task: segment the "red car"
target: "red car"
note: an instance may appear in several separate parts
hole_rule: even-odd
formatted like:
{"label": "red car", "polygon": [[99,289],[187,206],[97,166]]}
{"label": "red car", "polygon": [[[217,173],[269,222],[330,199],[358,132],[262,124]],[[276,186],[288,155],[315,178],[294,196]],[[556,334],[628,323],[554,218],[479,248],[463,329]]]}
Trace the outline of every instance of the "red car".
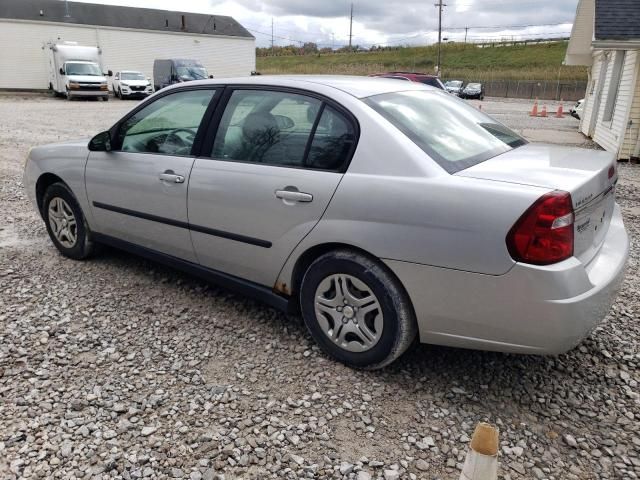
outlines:
{"label": "red car", "polygon": [[435,87],[440,89],[445,90],[444,84],[441,81],[437,76],[423,73],[413,72],[386,72],[388,73],[373,74],[369,76],[373,77],[392,78],[401,80],[410,81],[421,83]]}

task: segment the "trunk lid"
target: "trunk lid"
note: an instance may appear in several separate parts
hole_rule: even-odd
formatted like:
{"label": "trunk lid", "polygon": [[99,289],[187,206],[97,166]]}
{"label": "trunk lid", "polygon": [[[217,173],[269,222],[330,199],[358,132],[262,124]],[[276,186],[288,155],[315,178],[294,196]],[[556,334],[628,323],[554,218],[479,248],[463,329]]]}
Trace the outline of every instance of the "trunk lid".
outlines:
{"label": "trunk lid", "polygon": [[[575,214],[574,233],[574,255],[584,263],[588,263],[598,251],[608,230],[615,204],[615,184],[618,178],[615,166],[615,156],[608,152],[578,148],[536,144],[528,144],[456,173],[457,176],[475,178],[533,186],[565,191],[571,194]],[[615,172],[609,177],[612,166]]]}

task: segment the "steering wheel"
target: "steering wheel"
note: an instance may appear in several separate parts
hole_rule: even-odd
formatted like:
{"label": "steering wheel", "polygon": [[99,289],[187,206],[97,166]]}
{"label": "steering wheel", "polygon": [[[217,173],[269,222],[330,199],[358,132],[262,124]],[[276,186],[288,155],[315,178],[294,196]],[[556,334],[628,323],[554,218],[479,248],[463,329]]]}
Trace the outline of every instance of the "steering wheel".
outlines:
{"label": "steering wheel", "polygon": [[[168,151],[169,150],[174,150],[169,153],[174,153],[180,149],[185,148],[190,148],[195,138],[195,134],[192,129],[184,128],[177,128],[168,133],[165,138],[162,144],[163,150],[167,150],[164,146],[173,146],[174,148],[169,147]],[[184,138],[177,135],[182,132],[188,135]]]}

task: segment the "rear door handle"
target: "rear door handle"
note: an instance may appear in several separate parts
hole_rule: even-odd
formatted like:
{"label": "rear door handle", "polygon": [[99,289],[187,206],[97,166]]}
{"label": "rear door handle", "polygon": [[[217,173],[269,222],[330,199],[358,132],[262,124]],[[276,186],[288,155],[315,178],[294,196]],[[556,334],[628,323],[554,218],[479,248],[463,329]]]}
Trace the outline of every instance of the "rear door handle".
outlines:
{"label": "rear door handle", "polygon": [[297,191],[285,190],[277,190],[275,193],[276,197],[281,199],[285,201],[294,202],[301,202],[305,203],[313,201],[313,195],[306,193]]}
{"label": "rear door handle", "polygon": [[164,181],[172,183],[184,183],[185,179],[185,177],[181,175],[175,174],[172,170],[168,170],[158,176],[161,181]]}

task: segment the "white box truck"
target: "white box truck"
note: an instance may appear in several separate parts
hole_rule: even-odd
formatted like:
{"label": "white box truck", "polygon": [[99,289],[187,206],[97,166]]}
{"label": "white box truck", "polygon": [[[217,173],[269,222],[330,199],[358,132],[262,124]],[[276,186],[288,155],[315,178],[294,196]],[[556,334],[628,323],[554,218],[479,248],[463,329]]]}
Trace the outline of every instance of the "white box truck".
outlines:
{"label": "white box truck", "polygon": [[101,51],[99,47],[81,46],[74,42],[59,43],[46,45],[49,65],[49,88],[58,96],[64,96],[69,100],[79,97],[90,97],[101,98],[107,102],[109,98],[107,75],[111,76],[113,72],[103,73],[101,57]]}

